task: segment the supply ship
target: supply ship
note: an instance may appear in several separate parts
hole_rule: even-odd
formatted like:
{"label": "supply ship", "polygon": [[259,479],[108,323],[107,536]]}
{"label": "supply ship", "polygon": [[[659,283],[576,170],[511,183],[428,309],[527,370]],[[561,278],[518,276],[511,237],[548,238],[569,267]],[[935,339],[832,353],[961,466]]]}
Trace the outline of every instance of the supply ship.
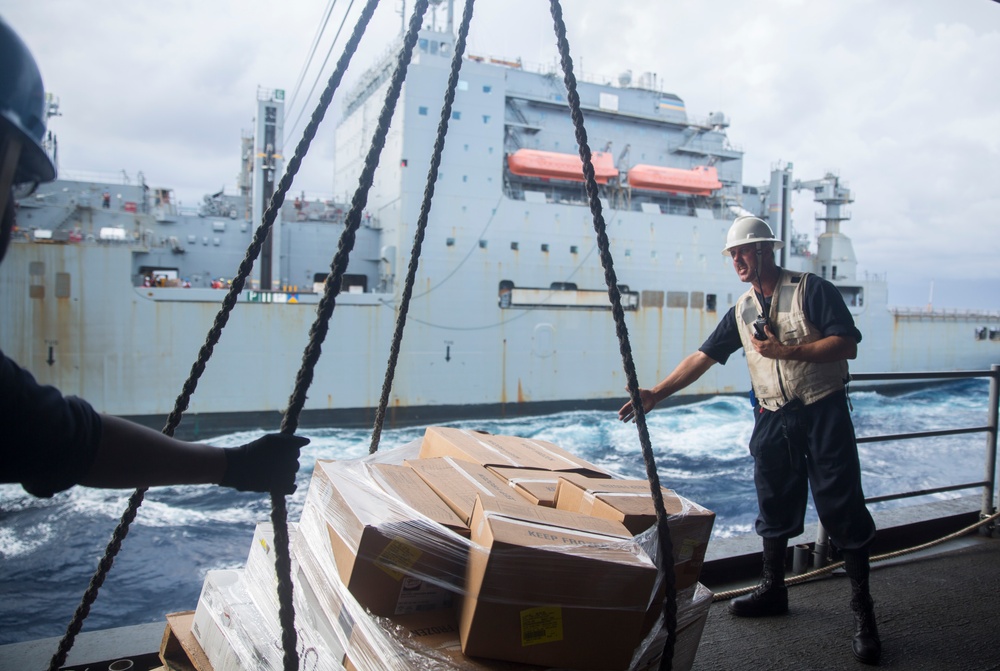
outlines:
{"label": "supply ship", "polygon": [[[616,409],[625,392],[625,379],[562,78],[556,71],[531,71],[519,62],[469,55],[464,61],[390,401],[390,423],[431,422],[465,417],[539,414],[570,409]],[[579,89],[640,384],[650,387],[703,342],[744,289],[720,250],[733,217],[748,212],[763,217],[786,243],[778,264],[824,276],[840,289],[865,338],[852,372],[986,369],[1000,357],[1000,317],[997,313],[891,309],[885,276],[859,275],[851,239],[843,232],[853,194],[837,174],[799,180],[788,163],[777,166],[763,185],[745,182],[742,151],[726,137],[730,119],[722,112],[692,115],[681,97],[661,90],[652,77],[623,75],[614,84],[580,81]],[[238,192],[207,195],[196,213],[177,207],[171,190],[148,185],[143,175],[114,181],[62,178],[18,199],[18,230],[0,270],[0,348],[46,383],[90,400],[99,410],[160,427],[185,378],[272,193],[293,145],[284,141],[284,91],[258,90],[255,131],[242,134]],[[421,35],[392,124],[302,420],[304,426],[369,424],[377,406],[454,45],[453,31],[428,28]],[[192,401],[182,434],[203,435],[274,423],[287,402],[348,206],[300,194],[287,200]],[[336,135],[334,183],[346,193],[356,185],[398,50],[391,47],[346,95]],[[716,366],[684,392],[695,397],[749,391],[745,365]],[[790,202],[795,191],[812,192],[823,231],[814,244],[792,222]]]}
{"label": "supply ship", "polygon": [[[429,423],[440,417],[539,413],[567,408],[616,409],[624,387],[618,350],[561,82],[554,72],[528,72],[518,61],[466,58],[395,384],[392,420]],[[640,380],[647,385],[666,374],[684,354],[698,347],[742,291],[719,247],[734,216],[748,212],[766,218],[785,242],[780,265],[814,272],[835,282],[866,338],[853,371],[985,369],[996,360],[1000,316],[991,313],[890,310],[884,277],[859,277],[851,242],[841,231],[853,195],[836,175],[796,180],[790,164],[776,167],[765,185],[744,184],[741,151],[728,141],[725,114],[690,117],[681,98],[625,76],[617,86],[583,82],[580,86],[599,181]],[[226,283],[239,262],[283,169],[283,92],[259,91],[256,132],[243,137],[239,193],[207,195],[198,213],[176,208],[171,190],[135,183],[64,179],[19,198],[19,235],[1,269],[0,347],[44,381],[87,398],[102,410],[155,424],[168,410],[219,306]],[[381,163],[303,420],[314,425],[365,424],[378,396],[421,195],[438,104],[454,46],[451,32],[424,31]],[[194,433],[248,427],[283,410],[348,207],[337,202],[309,200],[303,194],[287,203],[193,402]],[[988,623],[975,606],[989,603],[957,588],[987,574],[996,550],[983,538],[929,573],[894,564],[880,594],[895,619],[885,661],[917,655],[927,669],[960,660],[969,667],[994,661],[940,627],[912,638],[926,642],[917,653],[897,642],[927,622],[926,607]],[[752,657],[765,667],[846,652],[842,631],[798,637],[765,623],[763,635],[709,614],[705,602],[697,621],[706,628],[707,669]],[[347,185],[356,180],[393,62],[387,57],[349,94],[336,138],[336,182]],[[795,190],[810,190],[823,210],[816,217],[826,228],[814,246],[792,226],[790,200]],[[687,392],[699,396],[747,391],[746,369],[738,363],[712,370]],[[144,651],[160,644],[160,656],[142,654],[148,668],[165,660],[174,626],[133,627],[119,638]],[[811,583],[795,606],[807,617],[840,617],[830,605],[838,598],[828,581]],[[716,564],[729,582],[760,553],[756,544],[751,552],[728,547]],[[993,480],[983,498],[981,515],[961,510],[961,517],[992,521]],[[262,535],[254,535],[247,572],[270,563],[261,559]],[[115,634],[94,633],[102,659],[111,660]],[[946,572],[957,579],[917,585],[910,578]],[[690,668],[701,632],[693,640],[679,668]],[[0,653],[9,662],[24,657],[12,647]],[[133,668],[124,655],[106,668]],[[938,521],[960,517],[939,508]],[[391,658],[375,653],[372,669]],[[328,622],[347,623],[342,612]]]}

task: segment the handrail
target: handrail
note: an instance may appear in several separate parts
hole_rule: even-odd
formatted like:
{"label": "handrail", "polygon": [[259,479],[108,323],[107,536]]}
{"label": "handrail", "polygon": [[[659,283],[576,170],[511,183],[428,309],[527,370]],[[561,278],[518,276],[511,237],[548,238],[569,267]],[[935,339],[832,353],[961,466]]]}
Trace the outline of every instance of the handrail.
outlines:
{"label": "handrail", "polygon": [[[1000,364],[993,364],[989,370],[949,371],[882,373],[860,373],[851,375],[851,381],[886,381],[990,378],[987,425],[859,437],[855,440],[859,444],[976,433],[986,433],[985,478],[978,482],[963,483],[865,498],[866,504],[967,489],[982,488],[981,519],[986,519],[996,512],[997,506],[995,499],[998,432],[998,419],[1000,415]],[[818,568],[826,564],[825,550],[829,548],[827,531],[819,523],[814,557]],[[988,535],[992,534],[992,525],[980,527],[980,534]]]}
{"label": "handrail", "polygon": [[851,376],[851,381],[881,381],[961,379],[989,377],[990,381],[990,396],[988,406],[987,425],[860,437],[856,439],[858,444],[976,433],[986,433],[986,478],[982,481],[866,498],[866,503],[874,503],[942,492],[983,487],[982,518],[990,515],[997,509],[994,500],[998,428],[998,404],[1000,400],[1000,364],[994,364],[989,370],[908,372],[886,373],[858,373]]}
{"label": "handrail", "polygon": [[866,503],[873,503],[927,495],[931,494],[968,489],[987,486],[989,481],[981,481],[977,482],[964,483],[953,485],[917,490],[901,493],[870,497],[865,499]]}
{"label": "handrail", "polygon": [[905,380],[944,379],[964,379],[982,377],[992,377],[996,382],[997,376],[997,364],[990,370],[944,371],[910,372],[853,373],[850,377],[851,381]]}
{"label": "handrail", "polygon": [[973,433],[979,433],[989,431],[991,427],[987,426],[961,428],[955,429],[934,430],[918,432],[909,432],[897,434],[890,434],[875,436],[859,437],[855,439],[858,444],[876,442],[887,442],[895,440],[958,435]]}

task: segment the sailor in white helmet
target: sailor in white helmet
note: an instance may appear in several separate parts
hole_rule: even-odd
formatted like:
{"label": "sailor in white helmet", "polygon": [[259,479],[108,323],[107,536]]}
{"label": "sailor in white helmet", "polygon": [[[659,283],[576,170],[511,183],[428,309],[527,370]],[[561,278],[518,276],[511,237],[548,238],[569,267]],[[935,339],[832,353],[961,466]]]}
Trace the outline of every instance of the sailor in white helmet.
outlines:
{"label": "sailor in white helmet", "polygon": [[[291,494],[294,490],[300,448],[309,442],[307,438],[274,433],[242,446],[228,449],[176,440],[152,429],[116,417],[100,414],[84,399],[62,395],[56,388],[38,384],[32,375],[0,352],[0,483],[19,483],[34,496],[47,497],[77,484],[107,488],[131,488],[173,484],[218,484],[240,490]],[[7,251],[15,225],[14,186],[37,184],[55,179],[56,168],[41,144],[46,131],[46,105],[43,85],[35,60],[19,36],[0,17],[0,214],[0,261]]]}
{"label": "sailor in white helmet", "polygon": [[[865,504],[856,442],[846,389],[849,377],[847,361],[855,358],[861,335],[840,293],[832,283],[815,275],[788,271],[776,265],[774,252],[782,246],[766,222],[754,216],[739,216],[729,230],[723,254],[731,256],[738,278],[752,286],[725,315],[699,350],[689,355],[657,386],[639,391],[645,411],[699,379],[714,363],[725,364],[731,354],[743,348],[751,377],[755,424],[749,447],[755,463],[754,478],[759,507],[756,530],[763,540],[763,571],[760,583],[750,594],[730,601],[729,611],[736,616],[769,616],[787,613],[788,607],[784,576],[788,539],[802,534],[809,486],[820,520],[837,549],[842,553],[852,589],[851,607],[856,620],[852,648],[856,660],[873,665],[880,660],[881,648],[869,587],[869,550],[875,535],[875,524]],[[622,422],[635,419],[630,401],[618,411]]]}

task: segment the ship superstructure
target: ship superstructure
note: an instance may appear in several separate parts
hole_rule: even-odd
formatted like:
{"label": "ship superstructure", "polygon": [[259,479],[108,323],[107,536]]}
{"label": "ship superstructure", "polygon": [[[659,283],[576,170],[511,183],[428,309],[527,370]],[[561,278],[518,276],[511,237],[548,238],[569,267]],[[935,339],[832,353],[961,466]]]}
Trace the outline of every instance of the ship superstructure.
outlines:
{"label": "ship superstructure", "polygon": [[[391,420],[426,421],[472,415],[532,414],[569,408],[616,408],[626,385],[561,75],[529,70],[516,61],[470,56],[464,61],[395,378]],[[852,243],[840,229],[853,196],[836,175],[797,181],[789,164],[776,166],[767,185],[744,183],[742,151],[727,139],[728,116],[718,111],[696,118],[679,96],[662,91],[648,78],[623,75],[615,85],[580,82],[579,89],[640,383],[651,386],[703,342],[743,289],[720,250],[733,216],[744,211],[766,218],[787,243],[780,263],[827,277],[840,288],[865,337],[852,371],[985,369],[1000,356],[1000,315],[981,313],[892,312],[883,277],[859,277]],[[242,138],[239,193],[207,195],[197,214],[177,209],[169,190],[109,181],[61,179],[20,200],[19,235],[0,269],[2,310],[0,348],[44,381],[93,401],[100,410],[162,424],[218,308],[226,281],[237,268],[283,167],[283,95],[276,90],[258,92],[257,129]],[[378,399],[454,44],[450,31],[423,30],[391,126],[303,420],[313,424],[366,424]],[[302,193],[287,202],[190,406],[195,431],[256,425],[261,414],[280,413],[287,401],[324,280],[344,225],[345,201],[307,199]],[[346,195],[356,186],[395,58],[391,48],[347,96],[337,134],[334,183]],[[713,369],[685,392],[695,395],[742,392],[750,387],[745,366],[737,361]],[[814,249],[791,222],[791,193],[812,190],[824,229]]]}

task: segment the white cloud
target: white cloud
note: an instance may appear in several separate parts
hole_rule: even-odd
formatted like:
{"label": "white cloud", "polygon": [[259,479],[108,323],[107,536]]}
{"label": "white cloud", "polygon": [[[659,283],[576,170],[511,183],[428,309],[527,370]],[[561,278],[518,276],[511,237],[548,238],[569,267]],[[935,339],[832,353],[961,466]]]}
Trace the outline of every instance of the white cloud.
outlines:
{"label": "white cloud", "polygon": [[[656,73],[659,84],[685,99],[690,114],[700,117],[721,109],[731,120],[730,139],[745,150],[744,181],[763,184],[778,161],[794,161],[796,178],[813,180],[832,170],[852,186],[856,199],[844,231],[853,238],[862,270],[889,273],[893,302],[916,305],[926,300],[930,282],[935,282],[935,300],[1000,309],[1000,235],[996,222],[1000,206],[1000,92],[993,73],[1000,58],[1000,5],[986,0],[882,2],[874,0],[772,0],[753,4],[734,0],[650,0],[610,3],[605,0],[564,0],[563,9],[577,74],[612,82],[624,71]],[[236,183],[240,131],[251,127],[256,87],[294,89],[324,9],[316,3],[294,0],[278,5],[257,0],[218,2],[167,0],[152,4],[119,0],[0,2],[0,11],[29,44],[39,62],[48,89],[60,96],[64,115],[51,124],[59,136],[62,168],[109,172],[142,170],[150,184],[172,186],[189,205],[206,193]],[[548,3],[531,0],[478,0],[468,51],[555,67],[557,58]],[[332,194],[331,122],[316,140],[295,186],[314,193]],[[351,82],[400,28],[399,1],[381,3],[352,70]],[[800,194],[794,215],[799,228],[812,233],[816,206]],[[331,33],[348,3],[340,3],[334,7]],[[344,40],[362,3],[357,2],[346,24]],[[305,79],[311,85],[316,63]],[[310,112],[322,82],[308,104]]]}

